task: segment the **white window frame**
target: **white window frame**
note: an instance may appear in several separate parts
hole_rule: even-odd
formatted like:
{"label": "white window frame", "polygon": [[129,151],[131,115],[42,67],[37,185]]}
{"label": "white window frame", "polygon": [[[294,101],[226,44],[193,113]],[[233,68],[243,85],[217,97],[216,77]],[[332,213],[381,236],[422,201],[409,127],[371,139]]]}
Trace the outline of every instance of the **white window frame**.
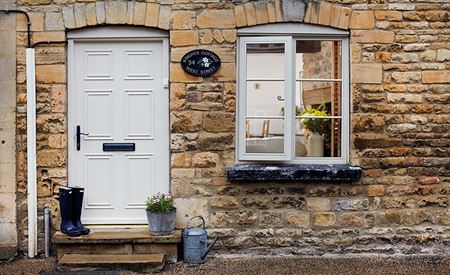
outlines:
{"label": "white window frame", "polygon": [[[321,26],[291,23],[284,23],[280,24],[272,24],[240,29],[238,31],[238,43],[237,47],[238,51],[237,62],[238,66],[237,75],[238,86],[237,97],[237,120],[236,135],[237,139],[236,154],[238,157],[237,162],[242,163],[260,161],[287,163],[310,164],[347,164],[349,160],[350,116],[350,75],[349,66],[350,62],[349,43],[349,32]],[[295,63],[293,62],[295,54],[295,44],[297,40],[320,40],[341,41],[341,137],[341,157],[307,157],[295,158],[295,123],[296,119],[294,115],[295,105],[295,94],[297,78],[295,71]],[[246,129],[246,84],[247,80],[246,73],[246,45],[249,43],[285,43],[285,90],[284,92],[286,105],[284,117],[284,154],[251,153],[245,153]]]}

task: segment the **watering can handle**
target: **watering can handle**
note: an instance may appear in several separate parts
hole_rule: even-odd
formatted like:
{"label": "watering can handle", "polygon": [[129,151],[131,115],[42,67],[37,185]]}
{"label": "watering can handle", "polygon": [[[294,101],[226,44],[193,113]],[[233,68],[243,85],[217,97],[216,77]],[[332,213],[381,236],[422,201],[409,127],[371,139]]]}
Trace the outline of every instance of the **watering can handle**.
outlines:
{"label": "watering can handle", "polygon": [[203,217],[201,216],[195,216],[190,219],[189,220],[185,227],[185,229],[191,228],[189,227],[188,227],[191,221],[196,218],[200,218],[202,221],[203,225],[203,229],[205,229],[205,221]]}

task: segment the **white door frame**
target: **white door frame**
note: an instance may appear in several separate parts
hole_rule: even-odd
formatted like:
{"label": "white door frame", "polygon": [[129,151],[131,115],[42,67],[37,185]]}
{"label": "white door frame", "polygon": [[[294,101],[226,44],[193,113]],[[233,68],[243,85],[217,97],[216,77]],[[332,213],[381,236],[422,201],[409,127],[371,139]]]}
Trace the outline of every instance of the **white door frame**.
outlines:
{"label": "white door frame", "polygon": [[[168,32],[143,27],[129,26],[102,26],[92,28],[70,31],[67,36],[68,43],[67,60],[68,79],[67,80],[67,114],[68,120],[67,124],[68,142],[68,162],[67,166],[68,174],[68,182],[70,186],[70,180],[74,178],[74,170],[69,168],[75,163],[74,154],[76,141],[75,136],[75,129],[76,107],[73,99],[76,91],[74,91],[74,73],[75,43],[78,41],[115,41],[119,42],[134,41],[158,41],[162,42],[163,52],[162,60],[164,61],[162,65],[163,89],[167,94],[165,105],[167,106],[167,117],[170,118],[169,97],[169,37]],[[168,159],[169,174],[168,179],[170,180],[170,144],[169,142]],[[166,130],[168,139],[170,139],[169,121],[167,121]],[[170,181],[168,188],[170,189]]]}

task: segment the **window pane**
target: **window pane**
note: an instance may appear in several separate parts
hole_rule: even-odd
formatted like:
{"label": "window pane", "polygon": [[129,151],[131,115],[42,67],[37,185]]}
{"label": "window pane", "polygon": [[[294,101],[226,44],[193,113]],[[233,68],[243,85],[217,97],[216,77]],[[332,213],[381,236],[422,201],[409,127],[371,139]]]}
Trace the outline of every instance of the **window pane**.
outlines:
{"label": "window pane", "polygon": [[296,78],[299,79],[303,78],[322,79],[341,79],[341,41],[312,41],[296,40]]}
{"label": "window pane", "polygon": [[309,119],[296,119],[296,138],[295,151],[296,157],[341,157],[341,119],[329,119],[311,118]]}
{"label": "window pane", "polygon": [[326,81],[328,82],[304,81],[296,81],[296,92],[295,96],[296,104],[298,110],[297,115],[303,111],[313,109],[311,108],[325,110],[328,115],[337,116],[341,116],[341,104],[342,86],[341,82],[334,82]]}
{"label": "window pane", "polygon": [[284,119],[246,119],[246,144],[245,153],[275,153],[282,154],[284,151]]}
{"label": "window pane", "polygon": [[247,69],[246,67],[247,78],[284,78],[285,74],[285,45],[282,43],[259,43],[255,44],[247,44],[246,55]]}
{"label": "window pane", "polygon": [[285,103],[284,98],[284,81],[247,81],[247,109],[246,116],[283,116],[283,112]]}

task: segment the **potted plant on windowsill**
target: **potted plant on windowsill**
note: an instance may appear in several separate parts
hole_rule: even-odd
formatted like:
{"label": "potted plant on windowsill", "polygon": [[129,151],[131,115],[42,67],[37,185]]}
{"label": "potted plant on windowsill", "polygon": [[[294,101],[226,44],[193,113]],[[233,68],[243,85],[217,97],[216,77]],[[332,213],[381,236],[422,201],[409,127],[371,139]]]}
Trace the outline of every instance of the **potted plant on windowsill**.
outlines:
{"label": "potted plant on windowsill", "polygon": [[[327,121],[330,119],[320,118],[301,118],[301,122],[304,126],[304,128],[310,132],[307,135],[307,148],[308,156],[313,157],[323,157],[324,153],[324,135],[327,128]],[[329,116],[323,103],[317,109],[313,108],[305,110],[301,114],[301,116],[321,116],[319,117]]]}
{"label": "potted plant on windowsill", "polygon": [[147,205],[146,210],[150,233],[157,235],[163,235],[170,234],[174,230],[175,226],[176,209],[173,205],[173,198],[168,194],[158,192],[157,194],[152,196],[147,199],[146,204]]}

